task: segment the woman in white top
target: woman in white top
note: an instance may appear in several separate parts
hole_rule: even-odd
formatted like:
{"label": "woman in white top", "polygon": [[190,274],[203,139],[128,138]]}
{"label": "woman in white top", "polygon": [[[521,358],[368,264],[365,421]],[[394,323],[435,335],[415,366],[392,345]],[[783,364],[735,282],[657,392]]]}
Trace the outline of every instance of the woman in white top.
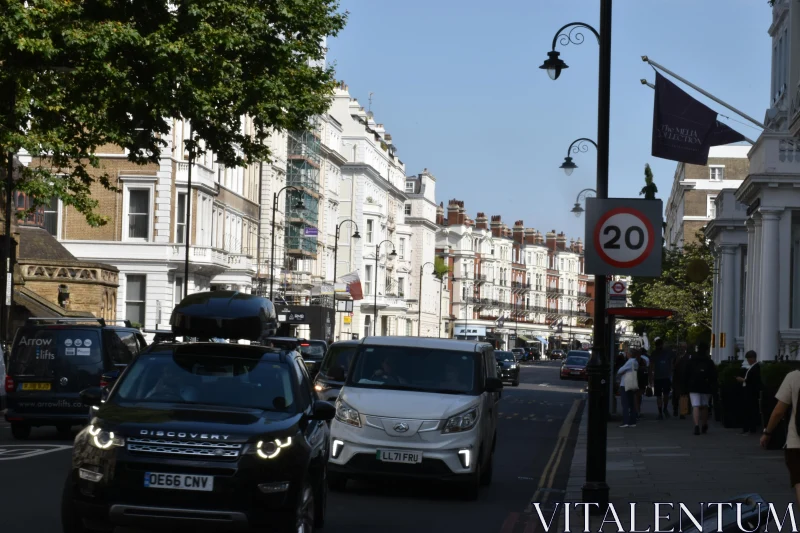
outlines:
{"label": "woman in white top", "polygon": [[621,378],[620,392],[623,415],[623,424],[619,427],[635,427],[638,417],[636,402],[636,393],[639,389],[638,380],[638,371],[639,365],[637,360],[638,354],[636,349],[628,349],[627,354],[628,359],[624,365],[619,369],[617,373]]}

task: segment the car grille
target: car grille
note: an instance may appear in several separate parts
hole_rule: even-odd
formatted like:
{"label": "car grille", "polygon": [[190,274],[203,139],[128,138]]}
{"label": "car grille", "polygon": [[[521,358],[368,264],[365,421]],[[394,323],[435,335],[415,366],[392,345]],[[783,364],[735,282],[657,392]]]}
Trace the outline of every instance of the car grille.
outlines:
{"label": "car grille", "polygon": [[171,456],[204,457],[225,460],[234,460],[240,456],[243,445],[230,443],[199,441],[180,441],[157,439],[127,438],[127,450],[135,454],[147,454]]}

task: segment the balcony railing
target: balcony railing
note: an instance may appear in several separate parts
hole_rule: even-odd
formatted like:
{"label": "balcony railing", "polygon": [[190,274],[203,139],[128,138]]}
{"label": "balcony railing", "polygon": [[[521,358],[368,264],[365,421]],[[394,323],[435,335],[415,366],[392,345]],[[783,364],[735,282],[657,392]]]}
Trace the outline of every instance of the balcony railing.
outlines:
{"label": "balcony railing", "polygon": [[592,297],[592,295],[590,293],[582,291],[578,291],[576,295],[580,298],[587,298],[591,299]]}
{"label": "balcony railing", "polygon": [[484,274],[479,274],[475,276],[475,279],[476,283],[481,284],[485,283],[487,280],[487,276]]}

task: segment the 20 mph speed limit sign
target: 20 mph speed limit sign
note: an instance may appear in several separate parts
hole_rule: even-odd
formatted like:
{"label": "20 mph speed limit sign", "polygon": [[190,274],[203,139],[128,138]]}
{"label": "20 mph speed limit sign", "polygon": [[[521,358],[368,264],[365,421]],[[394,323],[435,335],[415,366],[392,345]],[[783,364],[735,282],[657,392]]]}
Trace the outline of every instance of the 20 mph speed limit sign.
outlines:
{"label": "20 mph speed limit sign", "polygon": [[662,246],[662,200],[622,199],[608,199],[586,198],[586,220],[585,273],[597,275],[631,275],[649,277],[657,277],[661,276]]}

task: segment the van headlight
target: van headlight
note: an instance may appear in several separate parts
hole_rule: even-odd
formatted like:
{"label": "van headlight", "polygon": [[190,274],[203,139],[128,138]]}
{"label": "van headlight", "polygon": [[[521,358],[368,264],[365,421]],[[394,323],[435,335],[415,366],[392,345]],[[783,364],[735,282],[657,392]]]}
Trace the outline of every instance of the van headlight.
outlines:
{"label": "van headlight", "polygon": [[476,407],[451,417],[446,422],[442,433],[451,433],[467,431],[475,427],[478,419],[478,409]]}
{"label": "van headlight", "polygon": [[90,442],[96,447],[100,449],[108,449],[114,446],[124,446],[125,442],[124,438],[116,436],[113,432],[104,430],[98,426],[90,425],[88,429],[88,432],[91,437]]}
{"label": "van headlight", "polygon": [[273,459],[277,457],[283,449],[290,447],[292,443],[291,437],[287,437],[285,440],[277,439],[267,441],[259,441],[255,447],[256,454],[263,459]]}
{"label": "van headlight", "polygon": [[336,405],[336,419],[341,422],[356,427],[361,427],[360,416],[359,412],[351,407],[342,400],[337,400]]}
{"label": "van headlight", "polygon": [[326,383],[321,381],[317,381],[314,386],[315,391],[319,392],[323,392],[331,389],[330,385]]}

